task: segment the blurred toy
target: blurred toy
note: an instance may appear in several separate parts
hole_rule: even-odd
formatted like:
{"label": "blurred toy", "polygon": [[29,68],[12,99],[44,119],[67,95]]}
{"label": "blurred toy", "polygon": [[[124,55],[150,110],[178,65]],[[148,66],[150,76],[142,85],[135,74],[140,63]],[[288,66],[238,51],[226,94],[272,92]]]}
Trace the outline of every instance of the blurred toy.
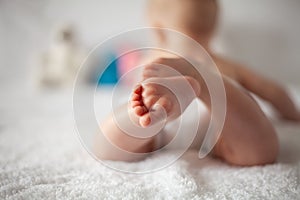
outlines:
{"label": "blurred toy", "polygon": [[127,45],[122,48],[124,50],[129,52],[121,56],[118,60],[118,68],[120,77],[122,76],[126,77],[124,79],[124,83],[122,84],[129,84],[129,85],[135,82],[136,80],[137,75],[136,73],[134,77],[133,74],[135,73],[128,73],[138,66],[140,62],[141,56],[139,51],[129,51],[134,48],[129,48],[131,47]]}
{"label": "blurred toy", "polygon": [[[127,84],[127,85],[133,82],[134,81],[134,77],[132,77],[132,73],[128,73],[138,65],[139,53],[137,52],[130,52],[123,55],[119,55],[120,50],[121,48],[118,50],[107,50],[107,52],[109,52],[104,55],[99,55],[99,59],[98,70],[99,71],[105,67],[106,67],[103,72],[102,74],[96,72],[97,76],[96,78],[99,85],[103,84],[107,85],[111,85],[115,84],[119,81],[122,76],[127,76],[121,80],[124,81],[120,84]],[[126,46],[121,47],[123,48],[122,50],[130,50],[127,45],[126,49],[124,49],[125,47]],[[125,52],[127,51],[123,51],[121,52]],[[121,57],[116,57],[119,56]]]}
{"label": "blurred toy", "polygon": [[56,36],[55,40],[47,53],[43,55],[38,77],[40,85],[49,86],[60,86],[71,85],[75,79],[76,74],[78,70],[83,59],[83,54],[80,50],[76,42],[76,36],[73,27],[68,25],[61,28],[58,32]]}
{"label": "blurred toy", "polygon": [[103,67],[107,67],[106,68],[101,75],[100,73],[100,78],[98,81],[98,85],[105,84],[115,84],[117,83],[119,78],[118,65],[118,61],[116,57],[113,53],[109,53],[109,55],[105,57],[106,61]]}

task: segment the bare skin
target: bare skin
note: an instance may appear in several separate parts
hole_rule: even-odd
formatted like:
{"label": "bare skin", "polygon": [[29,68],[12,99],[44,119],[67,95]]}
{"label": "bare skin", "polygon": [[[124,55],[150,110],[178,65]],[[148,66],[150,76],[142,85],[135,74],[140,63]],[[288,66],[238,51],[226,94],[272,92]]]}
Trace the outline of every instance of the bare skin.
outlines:
{"label": "bare skin", "polygon": [[[180,98],[186,98],[187,102],[184,104],[182,110],[177,99],[181,97],[176,97],[174,93],[170,89],[165,86],[155,83],[161,81],[161,78],[151,78],[152,83],[145,84],[144,86],[138,85],[135,89],[131,98],[131,105],[136,115],[139,116],[139,123],[142,127],[146,127],[150,125],[151,121],[155,123],[151,117],[151,112],[155,112],[156,110],[152,108],[156,105],[160,105],[161,109],[162,107],[166,113],[168,122],[175,119],[181,115],[181,114],[191,102],[192,100],[200,95],[200,87],[198,82],[194,78],[187,76],[184,77],[180,76],[174,76],[170,77],[166,77],[163,81],[168,84],[167,86],[179,88],[182,87],[182,91],[186,90],[185,83],[190,84],[195,94],[189,97],[185,94]],[[158,113],[155,115],[159,115],[162,113]]]}
{"label": "bare skin", "polygon": [[[276,134],[270,122],[253,99],[245,92],[239,89],[226,79],[224,79],[224,83],[227,96],[227,113],[224,128],[221,134],[221,137],[213,150],[213,154],[221,158],[225,161],[231,164],[246,166],[267,164],[275,161],[278,153],[278,142]],[[137,124],[146,127],[150,124],[149,115],[151,111],[151,106],[158,103],[167,111],[168,115],[176,117],[180,113],[176,107],[177,102],[172,94],[165,88],[154,84],[147,87],[137,86],[134,91],[131,100],[131,116]],[[109,138],[111,142],[118,146],[131,152],[151,152],[153,148],[154,137],[143,139],[138,139],[130,137],[119,128],[110,116],[105,123],[104,121],[101,126],[103,133]],[[185,74],[191,84],[196,86],[195,91],[201,100],[210,108],[209,94],[205,86],[203,79],[193,74],[197,79]],[[179,59],[160,59],[155,62],[173,67],[177,70],[188,71],[183,69],[190,69],[190,65],[186,61]],[[155,70],[151,70],[151,66],[157,66],[149,64],[145,69],[144,76],[151,76],[159,79],[170,80],[166,71],[164,72]],[[102,158],[131,161],[129,160],[135,160],[135,157],[130,157],[119,154],[112,156],[111,151],[107,151],[108,153],[104,156],[100,156]],[[96,147],[102,152],[104,151],[103,146],[98,144]],[[201,87],[201,92],[199,93],[197,84],[195,84],[195,79]],[[120,112],[127,112],[127,107],[120,108]],[[154,99],[152,102],[147,99]],[[175,78],[172,83],[177,79]]]}
{"label": "bare skin", "polygon": [[[259,106],[248,93],[247,91],[253,92],[270,103],[284,119],[300,122],[300,113],[284,88],[275,82],[263,77],[241,65],[223,58],[213,53],[209,47],[210,42],[217,24],[218,8],[217,0],[150,0],[148,8],[148,18],[151,26],[165,28],[171,28],[186,34],[202,45],[212,57],[220,71],[224,77],[223,79],[227,97],[227,111],[225,123],[221,136],[213,150],[213,155],[217,156],[231,164],[244,166],[261,165],[275,162],[278,154],[278,140],[274,128]],[[137,85],[132,95],[130,105],[125,105],[120,108],[120,114],[125,113],[129,109],[130,117],[136,124],[146,128],[152,124],[151,112],[156,110],[151,108],[156,104],[158,104],[167,111],[168,121],[182,113],[174,105],[178,103],[168,89],[155,84],[151,86]],[[144,80],[151,78],[163,79],[167,81],[175,75],[158,67],[154,63],[163,64],[173,68],[181,73],[193,85],[198,98],[204,102],[209,109],[210,107],[210,97],[206,86],[202,77],[185,60],[176,58],[161,58],[155,60],[144,68],[143,75]],[[110,115],[101,125],[102,131],[111,142],[117,146],[128,151],[137,153],[142,152],[151,152],[153,149],[153,145],[155,137],[151,137],[144,139],[134,138],[129,136],[125,133],[116,125]],[[115,153],[111,153],[111,149],[103,146],[100,139],[96,140],[96,152],[101,152],[100,158],[131,161],[136,159],[136,157],[130,157]],[[157,31],[157,41],[162,46],[166,48],[168,41],[164,33]],[[230,78],[240,84],[246,90],[242,90],[230,81],[225,76]],[[200,93],[197,89],[199,85],[201,89]],[[164,57],[164,55],[159,55],[155,57]],[[181,80],[176,80],[179,84]],[[129,119],[124,117],[125,121]],[[156,124],[159,120],[154,121]],[[195,80],[198,84],[194,84]]]}
{"label": "bare skin", "polygon": [[[225,123],[221,136],[213,151],[214,155],[220,157],[229,163],[237,165],[254,165],[271,163],[275,161],[278,153],[278,140],[274,128],[268,119],[264,114],[258,105],[248,93],[235,86],[225,78],[223,79],[227,97],[227,111]],[[202,91],[198,97],[210,108],[210,97],[206,86],[202,77],[197,73],[195,71],[189,63],[182,59],[175,59],[164,58],[154,61],[154,62],[172,67],[184,75],[193,77],[198,81]],[[144,77],[164,77],[173,76],[168,71],[164,71],[164,68],[157,68],[158,65],[154,64],[148,64],[144,70]]]}
{"label": "bare skin", "polygon": [[251,92],[257,95],[263,99],[270,103],[277,112],[282,119],[291,121],[300,122],[300,113],[296,106],[290,97],[288,93],[285,88],[284,88],[279,84],[274,81],[264,77],[261,75],[239,64],[224,59],[218,56],[213,56],[215,62],[222,74],[223,74],[231,78],[237,82],[246,89]]}
{"label": "bare skin", "polygon": [[[148,80],[148,83],[143,85],[143,86],[139,84],[133,91],[129,104],[120,107],[117,111],[121,121],[125,122],[125,125],[147,127],[151,124],[157,123],[161,120],[171,121],[179,116],[191,102],[195,98],[199,96],[200,92],[200,87],[197,81],[191,77],[185,76],[181,76],[177,77],[171,77],[162,79],[156,77]],[[143,158],[143,156],[138,156],[118,150],[118,148],[128,152],[137,153],[146,153],[154,150],[154,142],[155,136],[152,137],[142,138],[133,137],[129,135],[121,129],[114,119],[112,115],[110,115],[102,122],[100,127],[104,135],[98,134],[95,141],[94,152],[99,158],[104,159],[115,160],[132,161]],[[186,91],[187,84],[191,86],[191,90],[193,90],[193,94],[186,98],[186,102],[180,105],[182,108],[180,109],[177,97],[173,94],[171,90],[164,86],[157,84],[161,80],[164,82],[166,86],[171,85],[174,87],[179,88],[183,86]],[[155,105],[159,105],[166,113],[166,119],[160,117],[161,112],[157,112]]]}
{"label": "bare skin", "polygon": [[[300,112],[290,97],[286,89],[278,83],[263,76],[251,70],[247,67],[230,60],[228,60],[216,54],[211,50],[210,45],[214,32],[217,27],[219,11],[218,0],[171,0],[150,0],[148,5],[147,14],[150,26],[153,26],[163,28],[171,28],[183,33],[192,38],[202,45],[211,56],[212,57],[221,73],[229,77],[237,82],[247,90],[257,95],[271,104],[282,119],[298,122],[300,122]],[[167,38],[160,32],[155,35],[157,35],[157,39],[162,46],[167,46]],[[166,9],[158,9],[163,7]]]}

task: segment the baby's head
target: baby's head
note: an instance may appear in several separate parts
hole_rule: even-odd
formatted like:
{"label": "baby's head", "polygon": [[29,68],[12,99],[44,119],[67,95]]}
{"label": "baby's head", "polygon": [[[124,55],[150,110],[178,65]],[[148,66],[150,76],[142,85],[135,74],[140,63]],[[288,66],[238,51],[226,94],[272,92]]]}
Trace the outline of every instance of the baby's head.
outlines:
{"label": "baby's head", "polygon": [[[185,34],[201,43],[202,42],[207,43],[211,38],[215,28],[217,20],[218,10],[217,0],[148,0],[147,15],[150,25],[155,27],[164,28],[168,28],[176,30]],[[160,34],[160,40],[163,40],[163,36]]]}

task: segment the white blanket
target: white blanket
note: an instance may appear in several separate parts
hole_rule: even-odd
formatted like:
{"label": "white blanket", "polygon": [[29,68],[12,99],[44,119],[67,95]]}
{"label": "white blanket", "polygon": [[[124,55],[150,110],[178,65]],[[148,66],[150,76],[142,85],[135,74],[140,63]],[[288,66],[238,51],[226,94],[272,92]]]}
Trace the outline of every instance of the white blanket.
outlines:
{"label": "white blanket", "polygon": [[[1,119],[0,124],[0,199],[146,199],[300,199],[299,177],[300,129],[298,125],[275,123],[279,133],[281,148],[278,163],[272,165],[251,167],[235,167],[209,157],[202,160],[197,159],[197,151],[188,151],[185,155],[172,165],[158,172],[141,175],[127,174],[114,171],[101,165],[89,156],[81,145],[74,130],[74,123],[72,113],[72,101],[70,92],[54,92],[31,95],[21,95],[17,92],[13,92],[1,96],[0,115]],[[146,165],[157,165],[168,157],[172,156],[175,152],[169,151],[136,163],[115,163],[133,169],[141,169]]]}

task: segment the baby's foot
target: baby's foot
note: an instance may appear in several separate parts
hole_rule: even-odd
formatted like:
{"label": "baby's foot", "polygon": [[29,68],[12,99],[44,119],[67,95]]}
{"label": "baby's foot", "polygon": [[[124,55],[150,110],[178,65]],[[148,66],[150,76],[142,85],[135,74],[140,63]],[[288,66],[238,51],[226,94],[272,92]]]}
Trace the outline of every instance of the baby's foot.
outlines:
{"label": "baby's foot", "polygon": [[134,112],[139,118],[139,123],[142,127],[146,127],[157,123],[162,120],[171,120],[177,118],[182,113],[195,97],[199,96],[200,91],[200,87],[198,82],[194,78],[186,76],[177,76],[173,77],[161,78],[157,77],[148,79],[137,86],[134,90],[131,99],[131,106],[134,110]]}
{"label": "baby's foot", "polygon": [[163,77],[182,76],[189,76],[198,79],[199,74],[195,68],[189,63],[185,60],[184,59],[172,58],[160,58],[144,66],[143,73],[143,79],[145,80],[152,77]]}

